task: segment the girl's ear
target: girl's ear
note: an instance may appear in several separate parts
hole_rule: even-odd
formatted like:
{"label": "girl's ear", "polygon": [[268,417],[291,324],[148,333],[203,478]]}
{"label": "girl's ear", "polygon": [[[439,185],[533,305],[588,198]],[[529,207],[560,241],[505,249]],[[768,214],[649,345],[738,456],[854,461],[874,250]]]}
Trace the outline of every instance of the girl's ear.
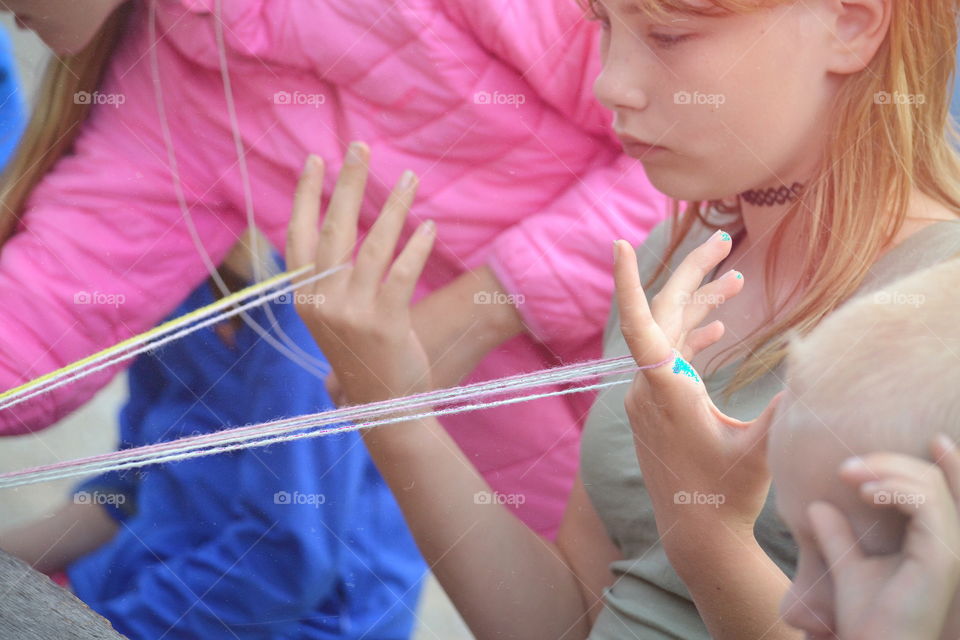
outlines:
{"label": "girl's ear", "polygon": [[830,32],[830,50],[828,71],[840,74],[850,74],[858,72],[865,68],[873,58],[888,32],[892,12],[891,2],[900,0],[825,0],[828,5],[827,15],[833,24],[826,24]]}

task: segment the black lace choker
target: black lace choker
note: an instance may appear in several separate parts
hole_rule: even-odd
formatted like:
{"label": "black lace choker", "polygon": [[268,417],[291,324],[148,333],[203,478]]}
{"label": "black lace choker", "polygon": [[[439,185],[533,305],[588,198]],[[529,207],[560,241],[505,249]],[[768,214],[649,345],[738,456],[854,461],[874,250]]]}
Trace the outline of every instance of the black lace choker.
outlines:
{"label": "black lace choker", "polygon": [[759,206],[769,206],[783,204],[795,199],[798,197],[804,186],[798,182],[794,182],[791,186],[771,187],[766,189],[752,190],[746,190],[739,195],[744,201],[752,205]]}

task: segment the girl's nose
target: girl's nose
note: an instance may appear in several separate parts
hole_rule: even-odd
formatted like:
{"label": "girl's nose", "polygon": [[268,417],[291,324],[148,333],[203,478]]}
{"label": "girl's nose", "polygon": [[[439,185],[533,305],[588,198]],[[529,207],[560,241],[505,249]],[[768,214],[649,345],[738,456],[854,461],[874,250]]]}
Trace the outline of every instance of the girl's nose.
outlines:
{"label": "girl's nose", "polygon": [[635,68],[632,73],[625,73],[621,66],[608,60],[594,83],[594,93],[598,100],[608,109],[615,112],[623,110],[643,110],[647,105],[648,99],[645,91],[636,84],[637,76]]}
{"label": "girl's nose", "polygon": [[647,98],[645,93],[639,89],[627,87],[620,83],[609,79],[603,72],[598,77],[594,84],[594,92],[599,101],[608,109],[615,112],[622,110],[643,110],[647,104]]}

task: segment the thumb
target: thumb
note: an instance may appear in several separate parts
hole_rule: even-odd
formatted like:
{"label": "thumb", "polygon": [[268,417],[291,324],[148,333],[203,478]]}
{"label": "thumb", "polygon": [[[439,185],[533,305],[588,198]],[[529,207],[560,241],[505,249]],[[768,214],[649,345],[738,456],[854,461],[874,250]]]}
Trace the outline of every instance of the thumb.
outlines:
{"label": "thumb", "polygon": [[782,390],[773,397],[759,417],[747,425],[752,435],[753,446],[757,446],[764,454],[766,453],[767,443],[770,430],[773,423],[777,408],[781,402],[787,390]]}
{"label": "thumb", "polygon": [[757,455],[766,455],[767,443],[770,429],[774,421],[777,408],[785,394],[787,390],[782,390],[773,397],[761,414],[756,419],[746,422],[733,418],[721,412],[714,407],[714,414],[727,426],[744,432],[746,450]]}

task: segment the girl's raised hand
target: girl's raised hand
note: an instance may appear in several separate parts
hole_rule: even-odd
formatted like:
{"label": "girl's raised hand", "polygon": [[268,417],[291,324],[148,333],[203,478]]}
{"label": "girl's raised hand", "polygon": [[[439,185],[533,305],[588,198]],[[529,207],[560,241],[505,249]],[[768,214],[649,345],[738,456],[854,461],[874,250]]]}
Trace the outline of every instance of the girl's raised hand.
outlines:
{"label": "girl's raised hand", "polygon": [[[411,324],[410,305],[413,292],[434,243],[435,227],[431,220],[420,225],[397,258],[394,254],[417,187],[417,177],[408,170],[395,186],[378,218],[361,245],[352,265],[317,281],[303,285],[295,292],[296,308],[337,375],[345,399],[354,405],[427,391],[431,388],[428,360]],[[319,224],[324,171],[322,159],[310,156],[297,187],[287,241],[287,262],[291,271],[313,263],[315,274],[351,261],[357,241],[358,218],[368,175],[369,149],[361,143],[352,143],[321,224]]]}
{"label": "girl's raised hand", "polygon": [[665,549],[673,561],[693,547],[702,549],[709,540],[703,534],[722,525],[741,538],[753,540],[753,526],[769,490],[770,478],[765,459],[765,437],[779,393],[757,420],[747,423],[726,416],[714,405],[703,383],[687,360],[722,337],[724,327],[719,320],[700,327],[709,312],[742,290],[742,276],[732,271],[701,287],[704,277],[729,254],[732,245],[729,235],[720,231],[689,254],[673,273],[661,291],[648,303],[642,287],[635,251],[626,241],[620,240],[614,246],[616,290],[621,320],[621,331],[637,364],[641,367],[669,360],[667,365],[639,371],[626,396],[625,407],[634,432],[637,455],[654,508],[657,523]]}

